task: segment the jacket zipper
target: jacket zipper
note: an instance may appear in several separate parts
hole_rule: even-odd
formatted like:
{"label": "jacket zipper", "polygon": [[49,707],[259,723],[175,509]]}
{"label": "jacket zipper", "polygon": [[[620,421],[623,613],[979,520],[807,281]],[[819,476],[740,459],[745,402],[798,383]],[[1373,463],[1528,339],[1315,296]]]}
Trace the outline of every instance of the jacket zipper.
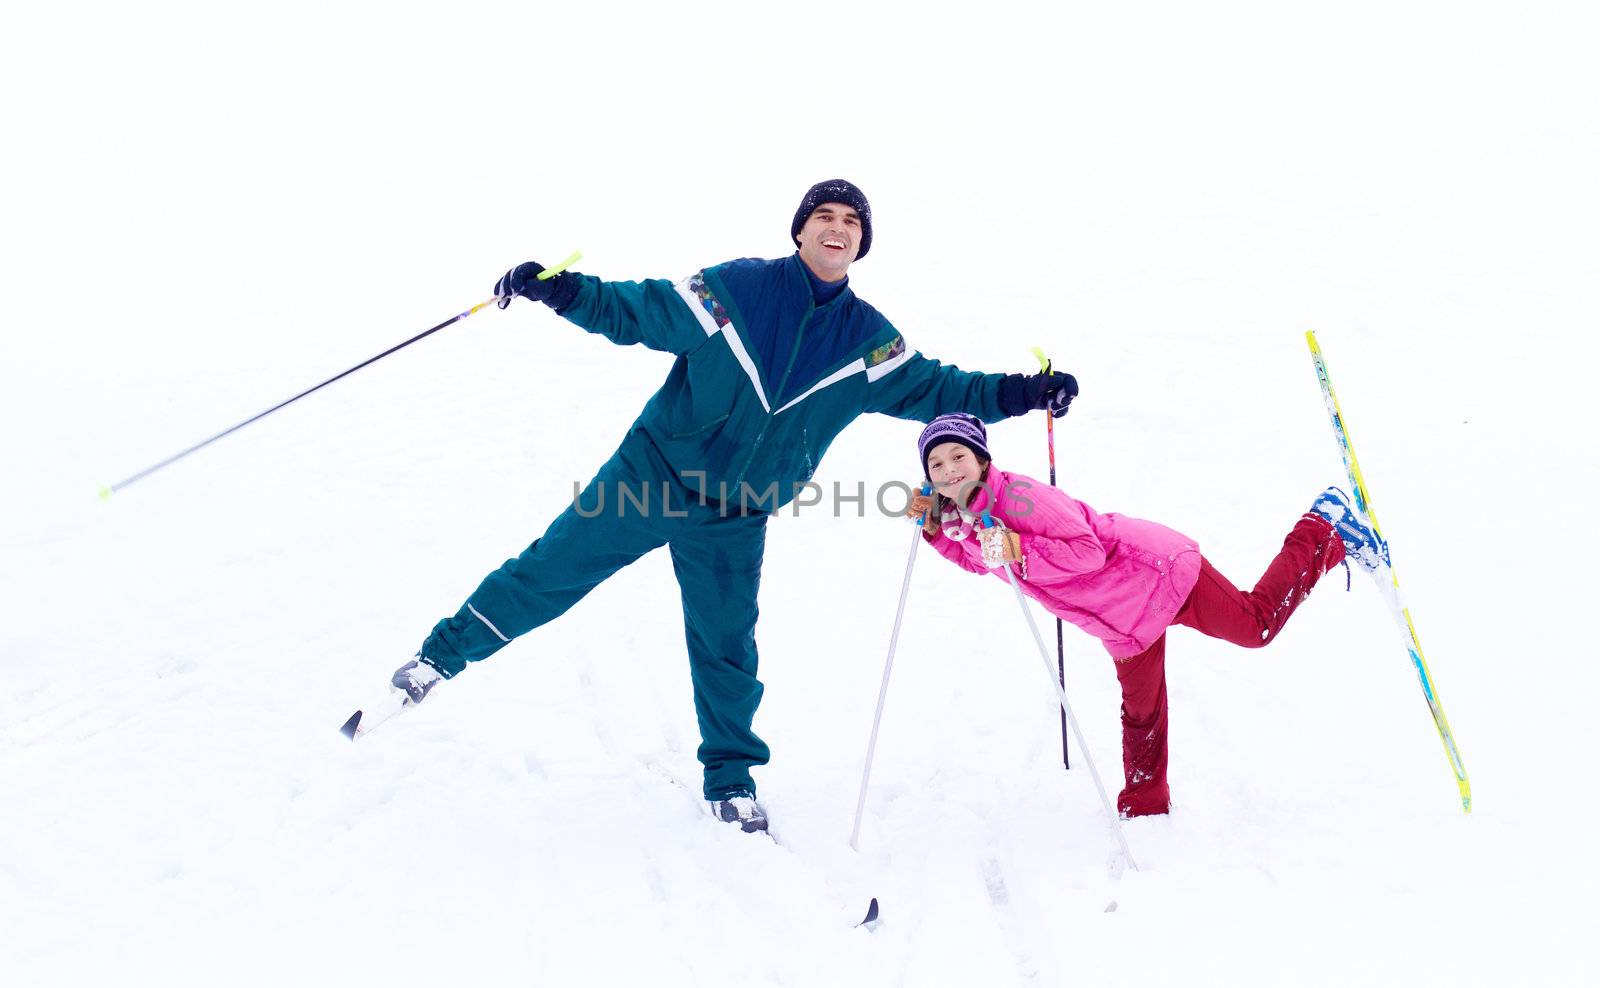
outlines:
{"label": "jacket zipper", "polygon": [[781,380],[777,385],[771,398],[771,403],[762,427],[752,445],[750,453],[733,483],[735,496],[739,494],[750,466],[754,461],[779,406],[778,402],[791,372],[801,344],[806,326],[815,311],[815,304],[812,300],[797,329],[795,341]]}

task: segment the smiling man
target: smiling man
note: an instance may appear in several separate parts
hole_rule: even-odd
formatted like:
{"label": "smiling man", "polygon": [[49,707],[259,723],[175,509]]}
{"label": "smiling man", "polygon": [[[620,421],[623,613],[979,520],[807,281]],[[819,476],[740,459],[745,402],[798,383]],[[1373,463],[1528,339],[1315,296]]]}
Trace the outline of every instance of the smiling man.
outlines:
{"label": "smiling man", "polygon": [[849,289],[850,264],[866,256],[874,238],[868,199],[854,184],[838,179],[816,184],[804,196],[790,226],[796,253],[778,260],[738,259],[704,269],[681,281],[608,282],[569,271],[541,281],[542,265],[529,261],[508,272],[495,286],[503,307],[517,296],[543,302],[579,327],[622,344],[639,344],[678,355],[672,369],[614,453],[586,488],[532,545],[485,578],[456,614],[437,623],[414,659],[392,675],[392,685],[419,704],[435,686],[565,611],[617,570],[664,544],[669,548],[682,603],[707,800],[715,817],[751,832],[768,828],[749,769],[768,762],[769,750],[751,728],[763,688],[757,677],[757,600],[767,520],[809,481],[833,439],[862,412],[878,412],[921,422],[957,410],[989,422],[1040,408],[1062,415],[1078,389],[1070,374],[1010,375],[965,372],[914,352],[891,323]]}
{"label": "smiling man", "polygon": [[852,206],[829,202],[816,206],[793,233],[798,245],[800,259],[814,276],[825,282],[834,283],[846,278],[849,265],[866,251],[866,244],[862,239],[864,223],[860,212]]}

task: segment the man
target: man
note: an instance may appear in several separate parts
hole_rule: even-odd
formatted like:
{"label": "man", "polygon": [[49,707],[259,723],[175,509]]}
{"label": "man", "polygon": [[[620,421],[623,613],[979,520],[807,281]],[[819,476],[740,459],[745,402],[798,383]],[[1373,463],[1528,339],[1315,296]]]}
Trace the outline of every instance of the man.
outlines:
{"label": "man", "polygon": [[486,577],[456,614],[438,623],[413,660],[394,674],[391,684],[419,704],[434,686],[564,612],[612,573],[661,545],[668,545],[682,597],[707,801],[718,818],[754,832],[768,827],[749,769],[768,762],[769,750],[751,727],[761,696],[754,631],[766,522],[811,478],[834,436],[864,411],[923,421],[943,412],[964,411],[991,421],[1043,408],[1061,416],[1078,390],[1070,374],[1011,375],[968,373],[911,351],[895,327],[848,288],[847,269],[871,249],[873,229],[869,203],[857,186],[836,178],[807,191],[790,225],[797,252],[779,260],[739,259],[705,269],[682,281],[606,282],[569,271],[541,280],[542,266],[529,261],[508,272],[494,288],[503,308],[515,296],[543,302],[576,325],[623,345],[637,343],[679,355],[666,380],[584,492],[529,548]]}

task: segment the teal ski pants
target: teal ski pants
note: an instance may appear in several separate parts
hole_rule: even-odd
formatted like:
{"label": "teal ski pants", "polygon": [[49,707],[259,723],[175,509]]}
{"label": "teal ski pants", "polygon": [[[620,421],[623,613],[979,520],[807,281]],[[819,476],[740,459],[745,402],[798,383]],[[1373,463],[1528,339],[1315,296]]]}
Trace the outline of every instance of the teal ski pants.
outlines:
{"label": "teal ski pants", "polygon": [[579,496],[531,546],[487,576],[455,615],[437,623],[420,652],[448,678],[498,651],[510,641],[560,616],[605,579],[655,548],[668,545],[681,594],[694,699],[702,741],[697,754],[704,767],[704,796],[715,801],[739,790],[756,791],[749,769],[768,762],[769,749],[751,728],[762,695],[754,633],[767,513],[743,514],[688,490],[642,429],[634,429]]}

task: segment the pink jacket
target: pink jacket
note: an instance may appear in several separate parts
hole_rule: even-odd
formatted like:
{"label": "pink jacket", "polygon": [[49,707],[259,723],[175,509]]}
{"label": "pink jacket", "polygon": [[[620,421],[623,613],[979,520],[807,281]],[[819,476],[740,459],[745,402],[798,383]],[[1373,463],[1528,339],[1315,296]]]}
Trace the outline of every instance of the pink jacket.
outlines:
{"label": "pink jacket", "polygon": [[1115,514],[1102,515],[1058,489],[1019,474],[1006,473],[990,463],[987,484],[962,514],[948,509],[939,534],[923,536],[943,556],[975,573],[989,572],[1006,581],[1005,572],[985,566],[975,529],[986,509],[997,523],[1019,533],[1023,560],[1011,565],[1023,592],[1041,603],[1047,610],[1099,639],[1114,658],[1126,658],[1144,651],[1162,635],[1194,587],[1200,568],[1200,553],[1194,540],[1157,523]]}

